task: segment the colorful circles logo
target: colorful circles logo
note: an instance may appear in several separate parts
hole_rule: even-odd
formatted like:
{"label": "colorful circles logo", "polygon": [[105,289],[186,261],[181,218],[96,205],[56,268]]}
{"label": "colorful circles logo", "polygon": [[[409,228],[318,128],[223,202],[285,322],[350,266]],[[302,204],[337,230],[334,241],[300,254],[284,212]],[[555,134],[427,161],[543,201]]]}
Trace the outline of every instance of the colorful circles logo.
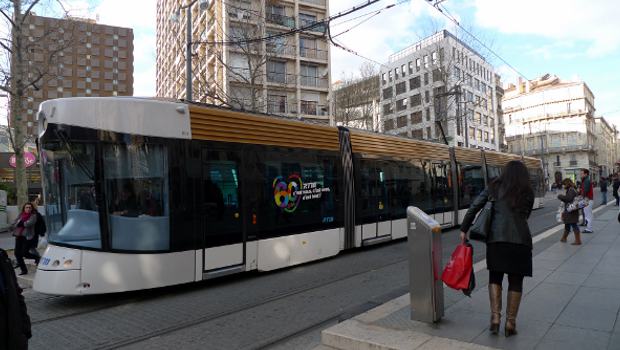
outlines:
{"label": "colorful circles logo", "polygon": [[290,213],[294,212],[301,200],[301,195],[298,191],[300,192],[303,186],[301,178],[298,174],[293,174],[285,180],[281,175],[274,179],[272,187],[273,187],[275,204],[284,211]]}

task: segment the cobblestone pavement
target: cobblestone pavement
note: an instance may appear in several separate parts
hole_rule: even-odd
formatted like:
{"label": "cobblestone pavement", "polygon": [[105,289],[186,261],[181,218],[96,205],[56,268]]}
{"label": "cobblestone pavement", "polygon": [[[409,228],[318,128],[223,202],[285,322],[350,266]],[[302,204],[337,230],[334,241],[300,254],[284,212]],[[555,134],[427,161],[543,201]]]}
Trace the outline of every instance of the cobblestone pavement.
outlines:
{"label": "cobblestone pavement", "polygon": [[[406,244],[402,241],[345,253],[334,258],[270,273],[249,273],[196,284],[147,291],[90,297],[49,297],[30,291],[26,293],[29,311],[33,321],[33,336],[30,349],[84,349],[111,348],[125,346],[132,349],[155,348],[245,349],[267,347],[276,349],[299,348],[301,338],[312,342],[318,340],[316,332],[330,324],[362,312],[404,293],[408,283]],[[555,212],[555,204],[534,212],[531,225],[536,233],[542,231],[551,225],[545,217]],[[452,230],[443,234],[444,260],[447,260],[458,239],[458,230]],[[476,260],[484,258],[484,247],[475,245]],[[543,240],[535,249],[544,249],[547,245]]]}

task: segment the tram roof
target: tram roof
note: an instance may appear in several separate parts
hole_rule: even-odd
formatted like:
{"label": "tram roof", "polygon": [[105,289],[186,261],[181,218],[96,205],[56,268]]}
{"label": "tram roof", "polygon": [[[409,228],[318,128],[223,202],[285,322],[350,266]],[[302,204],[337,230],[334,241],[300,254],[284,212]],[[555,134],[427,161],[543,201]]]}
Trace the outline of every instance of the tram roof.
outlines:
{"label": "tram roof", "polygon": [[[245,112],[216,106],[162,98],[116,97],[77,97],[49,100],[40,105],[39,121],[40,135],[47,123],[63,124],[110,131],[156,137],[203,140],[336,151],[340,149],[338,128],[332,126],[315,124],[277,116]],[[354,153],[370,156],[384,156],[400,158],[419,159],[448,160],[449,154],[447,145],[349,128],[351,139],[351,146]],[[485,151],[486,164],[502,166],[509,160],[523,160],[528,167],[540,167],[540,159],[499,152]],[[478,149],[454,147],[456,158],[461,162],[478,164],[482,162],[482,152]]]}

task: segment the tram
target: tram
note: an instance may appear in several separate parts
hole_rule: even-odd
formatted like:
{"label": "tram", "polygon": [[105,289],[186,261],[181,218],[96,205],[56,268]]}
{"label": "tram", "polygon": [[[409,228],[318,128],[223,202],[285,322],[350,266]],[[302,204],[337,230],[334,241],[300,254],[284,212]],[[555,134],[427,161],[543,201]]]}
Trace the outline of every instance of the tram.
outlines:
{"label": "tram", "polygon": [[287,119],[189,103],[124,97],[104,98],[65,98],[42,102],[38,114],[40,156],[49,243],[38,267],[33,286],[36,291],[56,295],[74,295],[122,292],[188,283],[249,270],[269,271],[336,255],[340,251],[406,237],[406,206],[419,206],[445,227],[458,225],[471,202],[509,159],[522,159],[531,171],[531,179],[540,199],[544,194],[540,160],[508,154],[461,148],[344,128],[310,124]]}

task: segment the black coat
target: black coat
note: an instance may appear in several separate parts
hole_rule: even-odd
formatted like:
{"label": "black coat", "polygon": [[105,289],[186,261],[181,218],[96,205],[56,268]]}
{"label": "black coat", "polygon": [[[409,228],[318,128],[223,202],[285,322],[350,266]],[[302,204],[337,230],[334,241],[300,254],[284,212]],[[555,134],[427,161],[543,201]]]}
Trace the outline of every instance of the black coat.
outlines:
{"label": "black coat", "polygon": [[[527,220],[531,213],[534,201],[534,194],[532,190],[528,193],[518,194],[521,197],[516,208],[512,208],[506,199],[500,197],[494,202],[491,228],[487,239],[487,243],[510,243],[524,245],[532,248],[532,239],[531,234]],[[470,228],[477,214],[484,206],[489,198],[489,189],[485,189],[474,201],[471,205],[466,214],[461,225],[461,230],[467,232]]]}
{"label": "black coat", "polygon": [[13,267],[9,258],[5,251],[0,248],[0,289],[0,350],[11,349],[19,350],[28,348],[28,340],[31,336],[31,325],[22,291],[17,282]]}
{"label": "black coat", "polygon": [[[571,187],[567,190],[565,195],[559,194],[558,199],[564,202],[564,209],[568,205],[573,202],[573,201],[577,195],[577,191]],[[579,210],[575,210],[571,212],[564,212],[562,215],[562,219],[565,224],[574,224],[578,223],[579,219]]]}

